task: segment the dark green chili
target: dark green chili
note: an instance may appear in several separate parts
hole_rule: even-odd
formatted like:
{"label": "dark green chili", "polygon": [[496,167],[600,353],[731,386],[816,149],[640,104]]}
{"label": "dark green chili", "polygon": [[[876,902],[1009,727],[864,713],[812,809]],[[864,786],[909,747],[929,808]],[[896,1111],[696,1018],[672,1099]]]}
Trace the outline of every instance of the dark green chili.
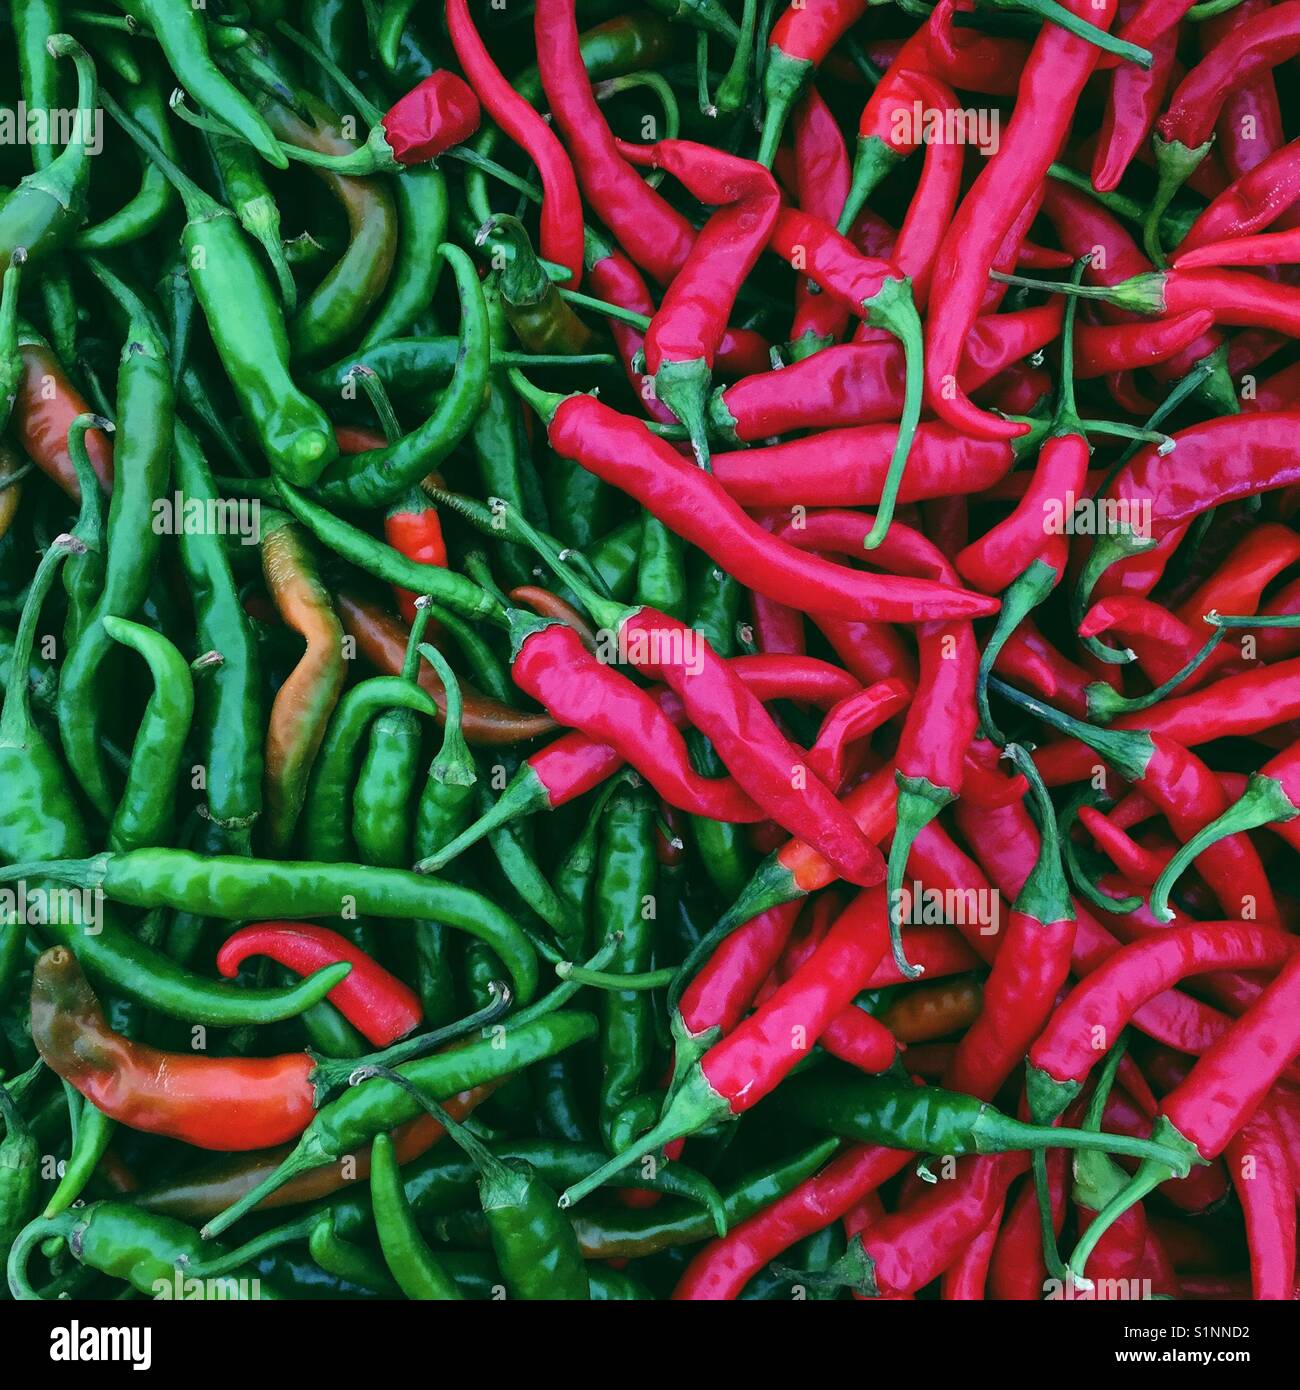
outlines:
{"label": "dark green chili", "polygon": [[170,838],[175,824],[175,792],[193,714],[194,700],[193,682],[188,663],[167,638],[151,629],[125,619],[105,616],[102,623],[109,638],[135,650],[147,661],[154,681],[153,693],[139,723],[124,792],[113,816],[108,835],[109,849],[118,852],[160,844]]}

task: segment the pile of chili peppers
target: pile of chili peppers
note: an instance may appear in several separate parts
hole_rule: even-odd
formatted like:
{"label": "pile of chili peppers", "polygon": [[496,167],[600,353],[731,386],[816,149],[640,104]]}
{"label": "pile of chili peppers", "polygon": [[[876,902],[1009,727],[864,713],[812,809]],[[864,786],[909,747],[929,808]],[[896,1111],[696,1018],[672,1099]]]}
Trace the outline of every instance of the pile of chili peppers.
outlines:
{"label": "pile of chili peppers", "polygon": [[785,0],[366,0],[10,0],[3,17],[0,240],[0,1241],[14,1298],[1294,1299],[1300,1175],[1300,123],[1291,88],[1300,47],[1296,0],[941,0],[935,5]]}

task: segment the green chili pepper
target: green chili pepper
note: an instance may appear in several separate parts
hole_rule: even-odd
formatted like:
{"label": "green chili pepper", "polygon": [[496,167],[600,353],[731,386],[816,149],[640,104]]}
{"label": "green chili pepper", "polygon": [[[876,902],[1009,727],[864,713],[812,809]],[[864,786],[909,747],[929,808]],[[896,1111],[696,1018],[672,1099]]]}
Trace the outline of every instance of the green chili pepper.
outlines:
{"label": "green chili pepper", "polygon": [[[263,755],[261,739],[264,730],[257,646],[234,579],[223,538],[211,528],[180,526],[180,557],[193,593],[199,651],[217,657],[200,675],[196,692],[199,750],[203,759],[208,818],[222,830],[231,852],[251,852],[251,828],[262,809]],[[188,505],[202,507],[208,514],[217,501],[216,489],[196,437],[180,422],[174,430],[175,482]]]}
{"label": "green chili pepper", "polygon": [[[371,725],[368,745],[353,794],[353,835],[365,863],[397,868],[411,865],[413,836],[410,811],[417,775],[421,741],[420,725],[409,707],[401,706],[383,712]],[[415,619],[411,628],[402,679],[414,687],[418,666],[421,640],[432,614],[428,602],[418,599]]]}
{"label": "green chili pepper", "polygon": [[620,784],[619,779],[612,779],[596,792],[582,829],[557,869],[554,878],[555,892],[566,907],[571,926],[567,938],[562,938],[561,943],[573,958],[583,955],[591,938],[596,872],[599,861],[598,844],[600,825],[609,799]]}
{"label": "green chili pepper", "polygon": [[375,1223],[386,1264],[403,1293],[410,1299],[431,1300],[457,1299],[461,1296],[454,1282],[441,1267],[419,1231],[404,1189],[392,1142],[388,1135],[381,1133],[372,1142],[370,1187]]}
{"label": "green chili pepper", "polygon": [[114,647],[104,619],[130,617],[141,605],[149,586],[162,538],[154,525],[156,500],[166,495],[171,461],[173,390],[165,349],[145,324],[133,321],[122,356],[118,384],[115,478],[108,525],[108,544],[102,591],[65,663],[60,682],[58,710],[62,746],[71,770],[89,801],[105,819],[111,818],[114,799],[100,741],[105,713],[101,681],[105,662]]}
{"label": "green chili pepper", "polygon": [[[78,1098],[81,1103],[71,1151],[60,1181],[41,1214],[48,1219],[65,1210],[78,1200],[103,1156],[116,1130],[116,1124],[88,1100]],[[4,1157],[0,1154],[0,1168]]]}
{"label": "green chili pepper", "polygon": [[[614,973],[637,973],[651,968],[656,933],[653,906],[655,885],[654,803],[646,787],[622,782],[611,797],[603,821],[603,842],[595,892],[598,935],[608,937],[622,933],[609,968]],[[598,1122],[608,1145],[618,1112],[645,1089],[651,1078],[654,1040],[650,998],[641,991],[602,992],[600,1001],[601,1027],[600,1050],[602,1074]]]}
{"label": "green chili pepper", "polygon": [[204,11],[162,0],[115,0],[119,7],[154,34],[177,81],[196,103],[233,128],[258,150],[259,154],[276,168],[286,168],[288,163],[269,127],[249,101],[216,67],[208,46],[208,32]]}
{"label": "green chili pepper", "polygon": [[101,620],[110,639],[133,649],[146,659],[154,679],[154,691],[139,724],[125,788],[109,828],[108,845],[115,853],[161,843],[170,837],[175,818],[175,792],[193,714],[194,699],[193,682],[188,664],[167,638],[145,626],[107,615]]}
{"label": "green chili pepper", "polygon": [[101,594],[105,570],[103,504],[99,481],[89,458],[85,443],[86,432],[93,428],[111,432],[114,426],[103,417],[84,413],[74,420],[68,432],[68,452],[77,476],[80,495],[79,515],[71,535],[81,544],[81,549],[70,558],[64,572],[64,586],[69,600],[64,629],[65,646],[75,648],[91,622],[91,616]]}
{"label": "green chili pepper", "polygon": [[[79,43],[68,34],[54,34],[45,40],[46,50],[54,57],[71,57],[77,68],[77,125],[73,138],[60,154],[22,179],[0,206],[0,262],[7,266],[15,248],[24,248],[30,261],[35,262],[53,253],[68,240],[82,219],[88,187],[94,138],[94,114],[97,108],[97,84],[94,63]],[[66,352],[66,343],[59,343],[60,352]],[[53,99],[50,109],[57,109],[58,101]]]}
{"label": "green chili pepper", "polygon": [[40,1176],[40,1146],[31,1128],[20,1112],[15,1098],[7,1087],[0,1086],[0,1117],[5,1121],[5,1137],[0,1143],[0,1246],[10,1247],[30,1218],[37,1201]]}
{"label": "green chili pepper", "polygon": [[380,1072],[441,1123],[455,1143],[469,1156],[479,1174],[479,1199],[488,1225],[492,1246],[509,1296],[527,1300],[588,1299],[589,1291],[586,1268],[571,1224],[558,1205],[558,1196],[528,1164],[502,1161],[414,1083],[396,1073]]}
{"label": "green chili pepper", "polygon": [[423,690],[400,677],[374,677],[353,687],[338,702],[314,765],[299,827],[299,841],[308,857],[319,862],[336,862],[346,859],[351,851],[349,819],[352,786],[363,750],[361,741],[372,718],[401,704],[405,707],[434,718],[438,707]]}
{"label": "green chili pepper", "polygon": [[217,1299],[276,1298],[278,1294],[246,1270],[215,1280],[189,1277],[186,1266],[216,1252],[203,1245],[198,1232],[176,1220],[142,1211],[126,1202],[102,1201],[29,1222],[9,1250],[8,1279],[12,1296],[23,1301],[41,1298],[28,1279],[26,1267],[31,1251],[51,1237],[63,1238],[77,1262],[127,1283],[138,1292],[156,1297]]}
{"label": "green chili pepper", "polygon": [[538,979],[535,951],[514,921],[489,900],[470,889],[404,871],[353,864],[330,865],[247,859],[228,856],[206,857],[185,850],[153,849],[118,855],[103,854],[87,859],[12,866],[0,871],[0,881],[10,882],[41,873],[88,890],[101,889],[110,900],[145,909],[162,905],[233,921],[273,917],[292,919],[338,916],[348,906],[363,916],[436,919],[488,941],[508,967],[521,1002],[532,998]]}
{"label": "green chili pepper", "polygon": [[[206,1237],[219,1234],[295,1174],[327,1163],[419,1113],[421,1107],[396,1084],[376,1077],[355,1087],[319,1111],[277,1171],[203,1228]],[[495,1026],[490,1037],[456,1050],[406,1064],[398,1072],[418,1088],[442,1099],[508,1074],[592,1037],[597,1029],[593,1016],[581,1013],[554,1013],[527,1023],[509,1022]]]}
{"label": "green chili pepper", "polygon": [[[181,239],[194,288],[224,368],[246,417],[256,431],[261,447],[275,470],[291,481],[310,486],[338,453],[330,423],[319,407],[296,387],[289,372],[289,342],[284,320],[267,276],[232,213],[220,205],[177,167],[107,93],[101,98],[111,116],[161,169],[181,196],[187,216]],[[230,294],[230,285],[240,286],[238,295]]]}
{"label": "green chili pepper", "polygon": [[1002,1113],[977,1097],[893,1079],[843,1075],[847,1068],[826,1068],[812,1075],[791,1080],[779,1093],[782,1113],[814,1127],[830,1130],[845,1139],[926,1153],[959,1156],[1056,1147],[1138,1156],[1167,1158],[1179,1174],[1185,1176],[1189,1166],[1186,1156],[1147,1140],[1025,1123]]}
{"label": "green chili pepper", "polygon": [[290,313],[297,307],[297,288],[283,248],[280,213],[273,196],[262,175],[255,152],[244,141],[210,133],[207,138],[225,200],[234,212],[244,230],[262,246],[276,281],[281,301]]}
{"label": "green chili pepper", "polygon": [[[392,445],[359,453],[332,466],[321,480],[318,493],[326,504],[373,508],[395,499],[440,464],[468,432],[482,404],[490,363],[487,311],[478,277],[472,261],[460,248],[443,243],[438,249],[450,266],[456,281],[461,313],[461,356],[451,387],[425,422]],[[422,590],[443,597],[432,589]]]}
{"label": "green chili pepper", "polygon": [[[174,207],[176,195],[162,172],[149,159],[144,159],[140,184],[137,192],[118,210],[102,221],[77,233],[72,243],[78,251],[104,251],[136,243],[156,230]],[[152,67],[138,85],[128,86],[121,96],[123,107],[156,142],[170,159],[177,160],[179,156],[172,134],[167,105],[161,90],[156,69]]]}

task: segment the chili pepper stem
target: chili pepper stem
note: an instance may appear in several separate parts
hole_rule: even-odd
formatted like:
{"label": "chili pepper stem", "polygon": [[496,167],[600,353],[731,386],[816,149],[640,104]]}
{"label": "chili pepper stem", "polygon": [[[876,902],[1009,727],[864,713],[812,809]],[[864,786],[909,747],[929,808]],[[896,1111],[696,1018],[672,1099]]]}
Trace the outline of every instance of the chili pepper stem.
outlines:
{"label": "chili pepper stem", "polygon": [[70,1239],[81,1220],[81,1213],[75,1209],[70,1209],[53,1218],[38,1217],[28,1223],[18,1235],[10,1249],[7,1264],[7,1278],[10,1292],[15,1299],[21,1301],[41,1301],[40,1295],[29,1281],[26,1268],[31,1251],[51,1237]]}
{"label": "chili pepper stem", "polygon": [[1052,23],[1085,40],[1105,52],[1134,63],[1145,69],[1150,69],[1154,60],[1150,51],[1113,35],[1081,18],[1057,0],[992,0],[993,9],[1022,9],[1038,15],[1045,21]]}
{"label": "chili pepper stem", "polygon": [[1143,247],[1154,265],[1164,268],[1166,260],[1161,242],[1161,220],[1177,192],[1203,160],[1211,148],[1212,140],[1192,149],[1176,140],[1167,142],[1155,131],[1152,137],[1157,173],[1157,187],[1142,222]]}
{"label": "chili pepper stem", "polygon": [[563,980],[570,980],[578,984],[614,991],[628,990],[646,991],[667,987],[676,975],[676,968],[667,968],[653,971],[624,974],[611,973],[588,969],[571,961],[561,961],[555,965],[555,973]]}
{"label": "chili pepper stem", "polygon": [[[1094,545],[1085,563],[1073,596],[1072,615],[1076,630],[1081,626],[1094,588],[1101,577],[1111,566],[1152,549],[1156,542],[1152,537],[1139,535],[1127,529],[1101,536]],[[1117,649],[1106,646],[1094,636],[1082,639],[1085,646],[1094,656],[1110,664],[1126,664],[1136,659],[1136,654],[1128,649]]]}
{"label": "chili pepper stem", "polygon": [[560,1196],[559,1205],[567,1210],[636,1161],[655,1150],[713,1124],[734,1118],[729,1103],[710,1086],[702,1070],[697,1065],[672,1097],[658,1123],[629,1147],[583,1179],[567,1188]]}
{"label": "chili pepper stem", "polygon": [[1300,811],[1277,778],[1254,773],[1250,777],[1244,794],[1216,819],[1196,833],[1179,848],[1152,888],[1149,900],[1150,911],[1161,922],[1172,921],[1177,914],[1168,907],[1168,899],[1174,885],[1188,865],[1210,846],[1229,835],[1246,832],[1272,823],[1289,821],[1300,815]]}
{"label": "chili pepper stem", "polygon": [[654,376],[655,396],[674,413],[687,430],[697,465],[706,472],[710,471],[710,453],[707,434],[708,404],[711,382],[710,367],[701,357],[684,361],[662,363]]}
{"label": "chili pepper stem", "polygon": [[[1164,1182],[1179,1175],[1177,1168],[1156,1157],[1147,1157],[1141,1164],[1131,1180],[1095,1217],[1076,1245],[1067,1263],[1068,1273],[1078,1287],[1089,1288],[1092,1284],[1084,1277],[1088,1258],[1108,1229],[1129,1209]],[[1158,1118],[1153,1128],[1153,1143],[1158,1139],[1166,1148],[1187,1154],[1189,1161],[1200,1163],[1204,1161],[1193,1145],[1188,1142],[1164,1116]]]}
{"label": "chili pepper stem", "polygon": [[1141,781],[1154,753],[1154,745],[1149,735],[1143,733],[1101,729],[1076,719],[995,679],[989,683],[1000,695],[1059,731],[1084,742],[1114,767],[1127,782]]}
{"label": "chili pepper stem", "polygon": [[1110,799],[1103,794],[1088,787],[1070,799],[1062,809],[1058,821],[1058,832],[1067,869],[1075,889],[1088,900],[1106,912],[1129,913],[1139,909],[1143,900],[1138,896],[1121,897],[1109,895],[1085,873],[1072,838],[1072,830],[1078,818],[1078,812],[1083,805],[1096,806]]}
{"label": "chili pepper stem", "polygon": [[314,1105],[319,1108],[331,1091],[356,1082],[360,1070],[378,1066],[392,1067],[417,1058],[490,1024],[507,1012],[513,1002],[513,992],[505,981],[493,981],[488,985],[493,998],[486,1006],[464,1018],[427,1033],[404,1039],[384,1049],[361,1057],[333,1059],[313,1056],[316,1064],[309,1077],[314,1089]]}
{"label": "chili pepper stem", "polygon": [[1109,723],[1122,714],[1142,711],[1161,703],[1180,685],[1193,675],[1216,649],[1226,635],[1226,629],[1220,627],[1182,668],[1162,684],[1141,697],[1125,697],[1104,681],[1091,683],[1085,689],[1088,717],[1101,723]]}
{"label": "chili pepper stem", "polygon": [[884,541],[892,521],[908,458],[920,419],[923,394],[923,331],[913,298],[910,279],[887,278],[873,298],[866,302],[868,324],[886,329],[898,339],[903,349],[905,366],[904,398],[895,445],[872,526],[863,543],[867,550],[875,549]]}
{"label": "chili pepper stem", "polygon": [[999,654],[1030,612],[1044,601],[1055,587],[1061,576],[1059,571],[1037,558],[1003,593],[997,622],[982,652],[978,670],[976,693],[981,735],[1000,745],[1005,745],[1007,740],[993,720],[989,707],[988,688],[992,670]]}
{"label": "chili pepper stem", "polygon": [[925,777],[908,776],[897,770],[894,777],[898,787],[895,826],[887,867],[890,943],[895,966],[906,979],[917,979],[924,973],[924,967],[911,964],[906,958],[902,940],[902,892],[909,854],[914,840],[956,797],[950,788],[938,786]]}
{"label": "chili pepper stem", "polygon": [[837,230],[847,237],[861,211],[874,190],[905,157],[878,136],[858,137],[849,190],[837,224]]}
{"label": "chili pepper stem", "polygon": [[763,91],[765,104],[764,117],[756,161],[771,169],[790,110],[801,93],[813,66],[811,60],[792,57],[774,46],[768,50],[768,58],[763,77]]}

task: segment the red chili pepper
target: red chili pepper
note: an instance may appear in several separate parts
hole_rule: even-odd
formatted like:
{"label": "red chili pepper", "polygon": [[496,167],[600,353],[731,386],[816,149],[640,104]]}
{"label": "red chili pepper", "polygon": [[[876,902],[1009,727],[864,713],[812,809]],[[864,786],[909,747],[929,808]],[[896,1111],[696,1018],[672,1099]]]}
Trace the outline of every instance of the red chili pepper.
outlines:
{"label": "red chili pepper", "polygon": [[687,140],[661,140],[645,147],[618,142],[620,153],[637,164],[667,170],[698,200],[717,209],[698,234],[685,261],[673,277],[645,335],[646,368],[654,376],[656,394],[688,428],[698,464],[707,469],[709,457],[705,425],[705,410],[714,363],[737,294],[770,238],[781,197],[771,174],[760,165]]}
{"label": "red chili pepper", "polygon": [[1257,1300],[1290,1300],[1294,1297],[1296,1249],[1296,1204],[1289,1153],[1273,1102],[1265,1100],[1229,1143],[1225,1151],[1227,1166],[1241,1204],[1250,1256],[1252,1296]]}
{"label": "red chili pepper", "polygon": [[1163,921],[1175,915],[1167,909],[1168,894],[1178,877],[1190,862],[1233,837],[1244,838],[1247,830],[1268,825],[1294,848],[1300,848],[1300,748],[1298,741],[1291,744],[1250,776],[1245,793],[1213,821],[1188,838],[1167,866],[1152,892],[1150,901],[1153,913]]}
{"label": "red chili pepper", "polygon": [[990,974],[984,983],[982,1012],[959,1042],[943,1086],[991,1100],[1023,1059],[1047,1020],[1069,972],[1076,922],[1064,876],[1050,799],[1038,778],[1028,754],[1014,745],[1008,745],[1016,765],[1028,776],[1043,831],[1037,861],[1016,898]]}
{"label": "red chili pepper", "polygon": [[[30,339],[19,344],[22,370],[13,403],[14,436],[22,451],[73,500],[81,499],[76,472],[67,449],[68,430],[76,418],[90,410],[46,342]],[[111,491],[113,476],[113,450],[105,434],[99,430],[89,430],[84,437],[88,454],[105,493]]]}
{"label": "red chili pepper", "polygon": [[1180,244],[1179,251],[1184,254],[1207,245],[1260,232],[1300,200],[1300,141],[1294,141],[1271,153],[1258,165],[1242,174],[1202,211]]}
{"label": "red chili pepper", "polygon": [[789,111],[808,84],[815,70],[839,40],[865,13],[868,0],[796,0],[782,14],[771,30],[764,70],[764,119],[757,158],[761,164],[771,167]]}
{"label": "red chili pepper", "polygon": [[[1093,158],[1091,176],[1093,187],[1102,192],[1112,192],[1119,184],[1134,157],[1146,143],[1162,107],[1176,68],[1177,31],[1172,30],[1145,44],[1153,56],[1149,69],[1127,61],[1119,63],[1112,74],[1099,137]],[[1121,35],[1128,33],[1121,22]]]}
{"label": "red chili pepper", "polygon": [[[1081,737],[1128,782],[1141,787],[1145,795],[1164,813],[1174,834],[1185,843],[1184,853],[1203,838],[1206,830],[1227,808],[1226,796],[1216,776],[1197,755],[1164,734],[1102,730],[1065,716],[1042,703],[1000,686],[1020,707],[1042,719],[1049,727]],[[1237,910],[1253,920],[1276,922],[1280,913],[1269,878],[1251,841],[1239,832],[1223,840],[1213,836],[1194,853],[1199,868],[1227,913]],[[1153,893],[1153,910],[1159,917],[1164,900]]]}
{"label": "red chili pepper", "polygon": [[[1151,600],[1131,595],[1118,595],[1098,601],[1090,608],[1077,629],[1081,637],[1095,637],[1107,632],[1114,634],[1121,647],[1134,653],[1136,665],[1154,686],[1160,686],[1181,671],[1204,646],[1204,638],[1178,616]],[[1217,648],[1187,680],[1185,689],[1193,688],[1234,658],[1231,649],[1225,645]]]}
{"label": "red chili pepper", "polygon": [[920,416],[922,400],[922,330],[908,280],[888,263],[861,254],[830,225],[806,213],[782,207],[772,230],[770,249],[877,328],[886,330],[901,342],[905,361],[904,395],[897,435],[868,549],[880,544],[889,527]]}
{"label": "red chili pepper", "polygon": [[1163,363],[1183,354],[1187,348],[1204,337],[1214,324],[1214,314],[1208,308],[1147,322],[1131,324],[1080,325],[1076,331],[1075,378],[1086,379]]}
{"label": "red chili pepper", "polygon": [[[715,392],[710,403],[710,424],[729,438],[746,443],[799,430],[851,426],[896,420],[903,408],[905,356],[896,341],[887,339],[826,347],[812,356],[780,369],[761,372]],[[1039,307],[976,319],[967,343],[960,376],[964,389],[975,391],[1012,363],[1039,350],[1059,334],[1062,317],[1059,302]],[[917,472],[926,468],[928,426],[919,429],[899,500],[913,500]],[[714,471],[718,472],[720,463],[733,455],[714,455]],[[811,302],[824,303],[831,296],[817,295]]]}
{"label": "red chili pepper", "polygon": [[[988,1274],[988,1297],[998,1301],[1041,1301],[1049,1276],[1043,1249],[1043,1228],[1033,1183],[1027,1180],[1018,1190],[1004,1221],[995,1246]],[[1053,1236],[1058,1238],[1063,1228],[1068,1208],[1069,1155],[1061,1150],[1050,1150],[1046,1158]]]}
{"label": "red chili pepper", "polygon": [[281,1143],[302,1133],[315,1114],[311,1074],[317,1063],[304,1052],[257,1058],[207,1056],[201,1053],[167,1053],[128,1039],[112,1031],[72,952],[60,946],[44,952],[32,970],[31,1037],[46,1064],[108,1117],[142,1132],[164,1135],[199,1148],[222,1151],[258,1149]]}
{"label": "red chili pepper", "polygon": [[1300,52],[1300,2],[1286,0],[1235,26],[1177,87],[1156,129],[1166,143],[1176,143],[1191,151],[1209,141],[1222,106],[1232,92],[1260,72],[1267,71]]}
{"label": "red chili pepper", "polygon": [[446,19],[450,38],[462,68],[484,107],[506,134],[524,149],[537,167],[543,186],[540,246],[543,257],[567,268],[570,286],[576,287],[582,279],[584,242],[581,198],[572,166],[562,144],[543,119],[505,77],[490,56],[470,16],[467,0],[447,0]]}
{"label": "red chili pepper", "polygon": [[553,119],[571,154],[576,175],[588,202],[628,256],[658,282],[668,284],[686,263],[696,237],[692,225],[637,173],[623,156],[593,93],[581,53],[574,0],[539,0],[534,11],[534,31],[540,76]]}
{"label": "red chili pepper", "polygon": [[[1294,953],[1251,1008],[1199,1058],[1184,1081],[1163,1098],[1152,1136],[1162,1144],[1184,1151],[1193,1162],[1200,1162],[1217,1157],[1257,1110],[1270,1089],[1300,1051],[1300,956]],[[1076,1278],[1082,1278],[1090,1251],[1112,1222],[1171,1174],[1168,1164],[1147,1158],[1134,1177],[1088,1229],[1069,1259]]]}
{"label": "red chili pepper", "polygon": [[[794,151],[793,184],[799,208],[833,224],[847,195],[850,173],[848,154],[838,123],[815,87],[810,88],[794,110]],[[789,335],[791,356],[798,361],[842,339],[849,323],[849,309],[833,297],[822,292],[803,276],[796,281],[795,308]]]}
{"label": "red chili pepper", "polygon": [[622,1152],[570,1188],[561,1196],[561,1205],[571,1205],[635,1160],[668,1142],[688,1136],[706,1125],[736,1118],[774,1090],[831,1022],[849,1005],[888,948],[890,914],[883,886],[862,891],[839,917],[813,955],[769,999],[725,1037],[714,1043],[680,1080],[657,1124]]}
{"label": "red chili pepper", "polygon": [[1279,931],[1240,922],[1200,922],[1167,930],[1119,949],[1075,987],[1053,1014],[1029,1051],[1028,1092],[1035,1121],[1050,1124],[1078,1094],[1094,1065],[1101,1060],[1142,1005],[1189,976],[1225,969],[1274,970],[1289,959],[1297,942]]}
{"label": "red chili pepper", "polygon": [[449,149],[468,140],[479,127],[481,115],[479,104],[472,89],[456,74],[440,69],[427,76],[391,106],[381,121],[392,154],[401,165],[412,166],[430,162]]}
{"label": "red chili pepper", "polygon": [[265,956],[303,975],[342,960],[352,966],[350,974],[326,997],[376,1047],[387,1046],[415,1028],[424,1016],[416,994],[377,962],[338,933],[309,923],[272,921],[249,924],[226,939],[217,955],[217,969],[226,978],[235,978],[244,960],[253,955]]}
{"label": "red chili pepper", "polygon": [[[878,504],[888,484],[891,456],[897,447],[898,427],[890,423],[828,430],[809,437],[765,447],[714,454],[713,475],[729,497],[744,507],[788,508],[792,506],[868,506]],[[981,491],[1007,476],[1026,446],[1002,441],[975,440],[940,422],[924,422],[918,428],[896,498],[902,503]],[[828,350],[808,363],[813,367]]]}
{"label": "red chili pepper", "polygon": [[756,1272],[797,1242],[842,1218],[868,1195],[898,1173],[915,1155],[874,1146],[854,1146],[837,1156],[820,1171],[768,1207],[729,1230],[725,1237],[710,1242],[695,1256],[673,1292],[674,1300],[735,1300]]}
{"label": "red chili pepper", "polygon": [[[389,544],[407,558],[423,563],[446,567],[449,562],[437,507],[418,488],[412,490],[401,500],[390,507],[384,519],[384,535]],[[408,625],[414,621],[417,595],[409,590],[394,585],[400,613]]]}
{"label": "red chili pepper", "polygon": [[[899,792],[895,810],[896,825],[890,851],[888,884],[891,904],[896,904],[906,870],[909,848],[919,830],[961,793],[966,752],[976,732],[975,686],[979,657],[970,623],[926,623],[917,630],[921,672],[894,758]],[[854,511],[810,512],[777,534],[804,548],[860,555],[871,527],[871,517]],[[895,523],[881,547],[871,553],[874,561],[889,570],[953,583],[956,577],[949,561],[919,533]],[[909,978],[917,974],[906,962],[896,924],[890,924],[895,963]]]}
{"label": "red chili pepper", "polygon": [[1221,266],[1269,266],[1293,264],[1300,259],[1300,229],[1290,229],[1237,238],[1207,244],[1177,255],[1173,262],[1174,269],[1181,270]]}
{"label": "red chili pepper", "polygon": [[553,717],[617,751],[620,758],[632,764],[670,805],[693,814],[728,822],[748,822],[760,819],[763,813],[733,778],[705,778],[694,771],[684,739],[655,698],[587,649],[578,634],[563,623],[531,618],[511,611],[513,657],[511,672],[515,685],[543,705]]}
{"label": "red chili pepper", "polygon": [[[420,867],[432,869],[444,864],[497,827],[528,813],[554,810],[600,785],[625,765],[619,749],[580,733],[569,733],[529,757],[503,791],[492,809]],[[847,672],[815,658],[750,656],[733,658],[732,665],[753,692],[762,700],[787,699],[812,702],[827,708],[858,689],[860,684]],[[661,687],[654,695],[675,726],[687,722],[683,705],[672,693]]]}
{"label": "red chili pepper", "polygon": [[941,1283],[940,1297],[946,1301],[982,1301],[985,1297],[990,1267],[1002,1223],[1006,1200],[1005,1194],[987,1225],[979,1232],[949,1269],[944,1272]]}
{"label": "red chili pepper", "polygon": [[[1010,439],[1024,433],[1027,426],[995,418],[977,408],[956,385],[963,344],[977,314],[989,270],[1005,232],[1035,190],[1045,181],[1048,169],[1068,131],[1079,95],[1097,63],[1098,49],[1050,23],[1043,28],[1022,73],[1015,110],[996,152],[990,157],[958,209],[940,248],[931,292],[926,334],[925,375],[927,400],[940,419],[981,439]],[[1100,8],[1073,0],[1078,11],[1105,29],[1114,17],[1113,3]]]}
{"label": "red chili pepper", "polygon": [[[1162,735],[1189,748],[1220,738],[1255,734],[1300,717],[1300,660],[1293,658],[1273,666],[1226,677],[1186,696],[1169,698],[1152,709],[1119,716],[1110,727],[1119,730],[1135,730]],[[1035,760],[1048,787],[1088,778],[1096,764],[1096,755],[1074,738],[1041,747]]]}
{"label": "red chili pepper", "polygon": [[866,617],[899,622],[982,616],[996,610],[996,603],[966,591],[927,581],[867,575],[803,554],[768,535],[741,510],[712,475],[694,467],[632,417],[621,415],[588,396],[571,396],[558,401],[527,388],[548,421],[548,438],[554,450],[628,493],[684,540],[700,547],[745,586],[793,606],[853,619]]}

